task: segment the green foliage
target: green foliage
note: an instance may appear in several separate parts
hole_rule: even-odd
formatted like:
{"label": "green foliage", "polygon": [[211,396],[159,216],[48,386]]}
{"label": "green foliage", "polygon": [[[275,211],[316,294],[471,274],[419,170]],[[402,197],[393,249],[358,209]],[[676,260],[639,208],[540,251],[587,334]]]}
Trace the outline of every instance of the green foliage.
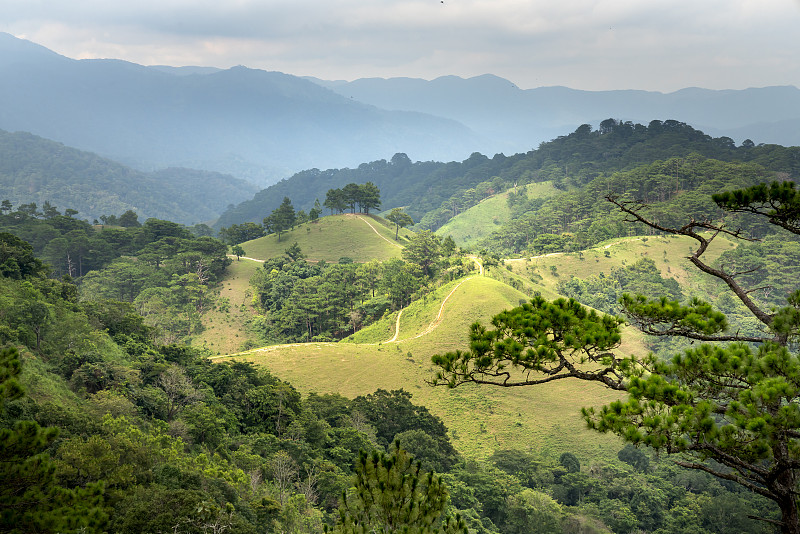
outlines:
{"label": "green foliage", "polygon": [[377,443],[387,449],[400,436],[406,436],[413,448],[411,452],[424,452],[418,459],[425,461],[431,469],[438,468],[443,471],[448,469],[456,462],[457,454],[449,440],[446,427],[439,418],[433,415],[423,406],[414,405],[411,401],[411,394],[403,390],[388,391],[380,389],[371,394],[357,397],[352,401],[352,409],[360,414],[371,425],[375,428]]}
{"label": "green foliage", "polygon": [[[643,296],[623,296],[622,306],[645,333],[733,344],[703,344],[665,361],[652,354],[624,360],[608,353],[592,357],[592,351],[613,349],[619,341],[618,322],[605,334],[598,319],[575,302],[561,299],[550,303],[536,297],[531,304],[495,316],[491,332],[478,324],[472,325],[470,351],[434,356],[433,362],[441,368],[433,383],[453,386],[470,381],[504,386],[541,384],[557,378],[570,377],[601,382],[609,388],[627,392],[629,397],[598,409],[585,407],[583,414],[591,429],[618,434],[627,442],[683,456],[676,463],[737,484],[774,502],[782,512],[782,532],[800,532],[796,498],[799,464],[800,392],[800,358],[791,342],[800,328],[800,314],[795,313],[799,299],[790,296],[789,305],[776,313],[763,310],[739,281],[740,274],[712,267],[701,257],[718,234],[740,235],[708,220],[695,219],[680,227],[671,227],[644,216],[642,205],[613,198],[608,199],[630,218],[661,232],[692,237],[699,243],[690,260],[701,270],[722,281],[768,332],[755,335],[728,332],[726,317],[698,298],[684,305],[665,297],[650,300]],[[763,202],[764,188],[758,186],[720,198],[722,206],[737,212],[751,209],[770,218],[768,222],[795,233],[795,214],[790,208],[762,213],[759,207],[740,204]],[[598,508],[609,526],[617,530],[631,530],[637,521],[630,507],[606,501]],[[584,355],[577,363],[563,356],[565,350]],[[782,189],[789,206],[794,198],[791,188]],[[624,456],[641,467],[642,462],[628,452]],[[586,363],[600,364],[602,369],[584,367]],[[580,502],[580,492],[569,501]],[[572,327],[562,333],[561,324]],[[712,231],[707,238],[700,230]]]}
{"label": "green foliage", "polygon": [[228,244],[233,245],[237,245],[244,242],[261,237],[265,235],[264,228],[262,225],[251,222],[247,222],[240,224],[232,224],[229,228],[222,227],[219,231],[219,235],[222,240]]}
{"label": "green foliage", "polygon": [[730,212],[752,213],[766,217],[769,223],[776,225],[795,234],[800,234],[800,191],[796,191],[795,182],[784,181],[758,185],[750,188],[714,194],[712,198],[720,207]]}
{"label": "green foliage", "polygon": [[238,244],[231,247],[231,253],[237,256],[237,261],[240,260],[241,256],[245,255],[244,249]]}
{"label": "green foliage", "polygon": [[512,534],[558,534],[563,532],[561,525],[563,512],[559,504],[545,493],[526,488],[519,493],[509,497],[507,504],[506,517],[503,531]]}
{"label": "green foliage", "polygon": [[[612,238],[628,236],[632,230],[638,233],[655,233],[655,230],[638,224],[634,226],[628,225],[604,198],[610,194],[647,203],[651,219],[658,220],[661,224],[679,226],[686,220],[720,217],[723,211],[711,200],[711,194],[721,190],[745,187],[769,181],[772,176],[767,170],[753,163],[729,162],[705,158],[698,154],[691,154],[684,157],[669,156],[669,160],[653,161],[628,169],[607,174],[589,173],[591,179],[575,188],[530,207],[486,238],[479,246],[504,254],[527,252],[537,255],[555,252],[568,252],[583,249]],[[740,216],[735,221],[742,221],[753,231],[759,231],[752,219]]]}
{"label": "green foliage", "polygon": [[[585,308],[572,299],[560,299],[550,302],[538,296],[521,306],[498,314],[491,320],[495,329],[490,330],[477,322],[470,327],[470,351],[459,351],[433,356],[433,363],[442,369],[436,373],[433,383],[454,386],[467,382],[471,382],[509,386],[532,385],[567,378],[578,378],[600,382],[614,389],[622,389],[622,373],[631,366],[628,360],[615,357],[610,351],[618,346],[621,340],[620,327],[623,321],[616,317],[598,314]],[[599,366],[593,369],[584,367],[588,363]],[[511,373],[516,368],[521,369],[522,373]]]}
{"label": "green foliage", "polygon": [[395,240],[399,239],[398,238],[398,234],[400,227],[405,228],[406,226],[410,226],[414,224],[413,219],[407,213],[403,212],[401,208],[393,208],[390,213],[386,217],[386,219],[396,225],[396,231]]}
{"label": "green foliage", "polygon": [[40,276],[46,274],[47,270],[39,259],[34,256],[33,248],[30,244],[7,232],[0,232],[0,276],[8,278],[19,279],[35,276]]}
{"label": "green foliage", "polygon": [[[346,209],[350,209],[351,213],[355,213],[358,205],[358,212],[368,214],[370,209],[376,209],[381,205],[380,190],[373,182],[369,181],[361,185],[354,183],[349,183],[340,189],[328,189],[324,206],[330,209],[332,215],[334,212],[343,213]],[[315,200],[315,209],[320,213],[318,204],[318,200]]]}
{"label": "green foliage", "polygon": [[559,464],[563,466],[569,473],[574,473],[580,471],[580,462],[577,457],[573,454],[568,452],[563,452],[559,458]]}
{"label": "green foliage", "polygon": [[370,455],[362,451],[356,465],[356,472],[353,489],[343,494],[336,526],[333,531],[345,533],[384,532],[432,533],[437,532],[468,532],[460,517],[441,519],[448,500],[448,493],[440,477],[431,472],[423,471],[419,462],[414,462],[412,457],[396,441],[390,455],[374,452]]}
{"label": "green foliage", "polygon": [[402,252],[403,259],[417,266],[424,277],[433,278],[438,272],[442,255],[441,248],[441,238],[429,231],[425,230],[416,233],[405,247]]}
{"label": "green foliage", "polygon": [[288,197],[284,197],[283,201],[279,207],[273,210],[270,216],[264,218],[263,225],[266,233],[275,233],[279,242],[282,234],[286,231],[294,228],[296,220],[296,215],[290,199]]}
{"label": "green foliage", "polygon": [[285,250],[286,255],[292,262],[297,261],[305,257],[300,248],[296,240],[292,245]]}
{"label": "green foliage", "polygon": [[[12,532],[50,532],[80,529],[90,532],[100,532],[97,528],[106,518],[98,506],[103,490],[103,485],[93,485],[84,491],[73,491],[58,485],[54,476],[54,466],[46,452],[59,432],[53,428],[42,428],[34,421],[16,420],[10,428],[0,428],[0,530]],[[23,391],[17,380],[22,368],[18,352],[15,348],[0,349],[0,408],[4,413],[7,408],[7,402],[22,397]]]}
{"label": "green foliage", "polygon": [[622,461],[630,465],[638,471],[646,473],[649,469],[650,461],[647,455],[643,451],[628,443],[624,448],[619,451],[618,458]]}
{"label": "green foliage", "polygon": [[557,288],[559,293],[577,300],[586,305],[607,313],[618,314],[623,310],[620,300],[625,293],[651,295],[664,295],[666,299],[680,300],[683,295],[679,285],[673,278],[663,278],[654,261],[648,258],[641,258],[631,265],[621,268],[613,268],[609,277],[602,273],[583,279],[572,277],[568,280],[563,280],[558,283]]}

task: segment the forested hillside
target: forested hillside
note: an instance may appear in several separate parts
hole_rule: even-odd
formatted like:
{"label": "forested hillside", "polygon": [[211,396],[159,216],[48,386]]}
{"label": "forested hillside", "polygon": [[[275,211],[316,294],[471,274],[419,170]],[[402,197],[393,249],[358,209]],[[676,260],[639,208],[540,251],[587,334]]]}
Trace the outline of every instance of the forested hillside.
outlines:
{"label": "forested hillside", "polygon": [[277,206],[281,198],[288,196],[300,207],[307,209],[331,187],[340,187],[349,182],[373,182],[381,189],[384,209],[402,205],[420,227],[436,230],[454,216],[489,196],[523,184],[548,181],[565,190],[582,186],[601,175],[671,158],[685,158],[692,154],[724,161],[755,162],[770,171],[786,173],[790,176],[800,176],[800,149],[769,145],[757,146],[748,141],[737,147],[730,138],[712,138],[686,124],[671,120],[650,122],[647,126],[608,119],[593,130],[590,125],[583,125],[572,133],[542,144],[536,150],[511,156],[498,154],[491,158],[475,153],[465,161],[445,163],[412,162],[403,154],[397,154],[389,161],[381,160],[363,164],[355,169],[308,170],[298,174],[258,193],[253,200],[244,202],[220,216],[219,226],[258,220]]}
{"label": "forested hillside", "polygon": [[10,200],[14,205],[27,204],[62,206],[76,211],[79,217],[91,221],[106,215],[120,214],[128,210],[134,210],[142,220],[152,217],[167,219],[186,224],[200,223],[213,220],[231,204],[237,203],[253,194],[256,188],[248,182],[218,173],[179,168],[173,168],[147,173],[135,170],[110,160],[23,132],[11,133],[0,130],[0,200]]}
{"label": "forested hillside", "polygon": [[[0,204],[0,524],[4,530],[39,532],[303,533],[350,532],[354,520],[384,526],[409,495],[426,513],[404,518],[405,526],[473,534],[771,532],[787,507],[757,485],[748,485],[715,464],[677,464],[652,452],[665,442],[610,426],[644,412],[615,393],[646,378],[650,393],[661,391],[657,380],[696,376],[665,357],[688,348],[690,357],[726,347],[693,346],[695,340],[759,342],[770,360],[755,360],[744,345],[731,348],[753,370],[734,384],[742,403],[711,417],[686,418],[701,430],[726,418],[743,421],[742,436],[785,424],[793,448],[793,419],[750,417],[770,400],[747,404],[749,396],[780,391],[779,410],[794,418],[794,374],[761,387],[764,374],[794,369],[800,246],[795,235],[797,198],[794,185],[758,186],[798,174],[797,149],[716,141],[680,123],[652,123],[646,127],[609,121],[593,132],[588,126],[526,154],[489,159],[478,154],[461,163],[414,163],[402,156],[350,170],[310,173],[324,189],[317,197],[337,215],[320,218],[322,202],[299,218],[288,195],[250,224],[227,226],[224,244],[204,224],[191,227],[153,217],[141,222],[135,211],[105,213],[95,226],[50,203]],[[436,222],[490,197],[488,208],[504,202],[503,221],[484,218],[494,231],[473,255],[428,229],[400,233],[399,210],[384,220],[364,211],[393,207],[388,196],[435,207],[426,220]],[[433,383],[456,385],[482,373],[494,381],[526,379],[548,383],[561,372],[595,381],[586,385],[564,380],[537,392],[430,389]],[[749,199],[779,213],[791,236],[742,207]],[[756,468],[777,454],[760,442],[742,455]],[[237,285],[236,300],[229,298],[233,262],[257,263]],[[716,281],[689,273],[701,253],[705,266],[723,275]],[[203,335],[213,320],[230,339],[216,345]],[[711,437],[726,447],[737,448],[737,434],[726,431]],[[725,278],[745,285],[746,302],[733,298]],[[596,429],[617,433],[630,443],[588,431],[579,407]],[[530,369],[506,375],[504,355]],[[221,346],[253,350],[229,357],[211,351]],[[548,301],[559,292],[610,315],[601,315],[567,299]],[[753,320],[746,303],[775,312]],[[623,326],[621,312],[653,339]],[[408,489],[392,485],[398,471],[409,477]],[[677,437],[666,452],[688,452]],[[711,197],[725,190],[744,188],[749,192]],[[494,330],[475,323],[494,316]],[[525,347],[540,325],[550,328]],[[608,393],[597,385],[603,381],[620,388]],[[642,424],[660,431],[658,416]],[[720,356],[708,368],[733,362]],[[704,383],[692,393],[705,401]],[[697,338],[676,339],[693,328]],[[243,331],[225,330],[235,319]],[[613,382],[624,371],[629,382]]]}

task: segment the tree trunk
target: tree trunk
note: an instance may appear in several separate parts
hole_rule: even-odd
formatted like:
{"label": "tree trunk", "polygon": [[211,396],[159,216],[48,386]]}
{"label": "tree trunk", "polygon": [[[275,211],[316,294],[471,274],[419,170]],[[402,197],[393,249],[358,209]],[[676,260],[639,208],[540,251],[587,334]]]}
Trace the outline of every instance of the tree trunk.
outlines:
{"label": "tree trunk", "polygon": [[779,503],[782,515],[782,525],[781,530],[782,534],[800,534],[800,521],[798,517],[798,511],[794,496],[790,493]]}

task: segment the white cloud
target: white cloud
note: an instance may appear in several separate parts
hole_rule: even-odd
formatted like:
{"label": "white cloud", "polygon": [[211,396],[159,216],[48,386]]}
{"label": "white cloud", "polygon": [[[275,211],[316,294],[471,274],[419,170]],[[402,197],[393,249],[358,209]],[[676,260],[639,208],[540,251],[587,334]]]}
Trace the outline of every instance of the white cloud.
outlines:
{"label": "white cloud", "polygon": [[717,88],[791,84],[800,85],[800,68],[796,59],[796,28],[800,26],[800,1],[796,0],[572,0],[568,1],[488,0],[260,0],[141,0],[136,2],[104,0],[7,0],[0,30],[23,36],[70,57],[116,57],[144,64],[195,64],[225,67],[237,64],[329,78],[352,78],[370,76],[415,76],[429,78],[447,74],[470,76],[489,72],[509,78],[520,86],[563,85],[586,89],[633,88],[672,90],[686,86]]}

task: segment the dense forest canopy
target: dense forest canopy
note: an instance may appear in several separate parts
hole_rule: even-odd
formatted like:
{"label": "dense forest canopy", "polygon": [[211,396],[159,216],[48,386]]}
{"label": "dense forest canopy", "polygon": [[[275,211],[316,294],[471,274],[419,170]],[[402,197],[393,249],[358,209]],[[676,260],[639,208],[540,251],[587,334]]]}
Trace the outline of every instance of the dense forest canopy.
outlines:
{"label": "dense forest canopy", "polygon": [[535,150],[511,156],[498,154],[491,158],[478,153],[461,162],[413,162],[404,154],[397,154],[388,161],[382,160],[365,163],[354,169],[313,169],[301,172],[258,193],[252,200],[241,203],[221,216],[217,226],[261,221],[262,214],[276,208],[283,196],[288,196],[300,207],[307,209],[329,188],[341,187],[350,182],[363,183],[371,180],[382,192],[383,208],[403,207],[424,228],[435,230],[453,216],[489,195],[520,184],[552,180],[564,188],[584,185],[604,173],[626,170],[658,160],[681,159],[693,154],[722,161],[754,162],[770,171],[787,173],[790,177],[800,175],[800,149],[771,145],[756,145],[748,140],[738,146],[729,138],[713,138],[682,122],[671,120],[655,120],[646,125],[608,119],[593,130],[590,125],[582,125],[572,133],[542,144]]}

